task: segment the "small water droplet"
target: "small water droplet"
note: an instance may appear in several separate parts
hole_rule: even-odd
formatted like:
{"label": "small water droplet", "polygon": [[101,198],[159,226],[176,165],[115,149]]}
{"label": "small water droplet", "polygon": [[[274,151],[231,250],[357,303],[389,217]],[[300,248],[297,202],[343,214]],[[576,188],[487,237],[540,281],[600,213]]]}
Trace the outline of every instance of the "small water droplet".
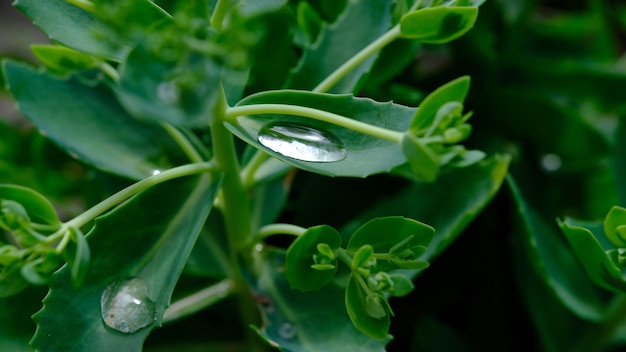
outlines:
{"label": "small water droplet", "polygon": [[335,162],[343,160],[346,156],[347,152],[345,146],[341,140],[333,134],[327,131],[295,123],[279,123],[277,124],[270,124],[263,126],[259,132],[258,141],[263,145],[271,150],[287,157],[304,161],[315,162]]}
{"label": "small water droplet", "polygon": [[552,172],[558,171],[561,167],[562,165],[562,161],[560,157],[558,155],[554,154],[545,154],[541,159],[541,165],[545,171]]}
{"label": "small water droplet", "polygon": [[280,326],[278,330],[278,333],[282,338],[287,339],[293,339],[296,335],[297,331],[295,326],[292,324],[287,322],[283,322]]}
{"label": "small water droplet", "polygon": [[166,104],[173,105],[179,103],[180,93],[180,89],[175,83],[171,82],[161,82],[157,87],[157,96],[159,100]]}
{"label": "small water droplet", "polygon": [[154,323],[156,306],[154,301],[150,300],[148,296],[148,288],[143,280],[136,278],[124,280],[119,280],[109,284],[103,292],[101,298],[101,314],[104,321],[109,327],[124,333],[133,333]]}
{"label": "small water droplet", "polygon": [[153,170],[151,174],[153,176],[160,174],[162,172],[159,170]]}
{"label": "small water droplet", "polygon": [[264,248],[263,244],[259,243],[257,243],[254,248],[256,252],[262,252]]}

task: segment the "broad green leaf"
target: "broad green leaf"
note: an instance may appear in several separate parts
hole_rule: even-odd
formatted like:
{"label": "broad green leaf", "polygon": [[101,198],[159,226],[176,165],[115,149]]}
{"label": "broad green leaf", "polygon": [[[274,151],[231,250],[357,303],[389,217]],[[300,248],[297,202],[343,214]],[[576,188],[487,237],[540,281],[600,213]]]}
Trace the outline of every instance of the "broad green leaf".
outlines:
{"label": "broad green leaf", "polygon": [[537,273],[564,305],[581,318],[593,321],[602,320],[606,307],[601,293],[585,273],[584,269],[556,227],[543,220],[525,201],[522,193],[510,175],[508,182],[519,213],[519,235],[524,237],[523,247],[517,250],[525,250],[529,262]]}
{"label": "broad green leaf", "polygon": [[[567,219],[564,221],[559,221],[559,225],[590,279],[596,284],[608,290],[623,294],[626,290],[626,280],[620,269],[615,262],[611,260],[605,249],[594,235],[594,233],[602,233],[602,227],[598,224],[585,224],[590,228],[584,227],[571,219]],[[589,228],[594,229],[593,233]]]}
{"label": "broad green leaf", "polygon": [[291,289],[287,280],[285,272],[282,268],[284,264],[284,252],[267,247],[259,254],[261,275],[252,285],[264,318],[264,325],[257,330],[267,341],[282,350],[287,351],[314,351],[341,352],[348,351],[381,352],[385,350],[385,345],[389,340],[381,341],[370,338],[355,328],[346,311],[344,289],[332,284],[327,285],[319,290],[307,292],[303,292]]}
{"label": "broad green leaf", "polygon": [[55,209],[48,199],[39,193],[29,188],[17,185],[0,184],[0,200],[11,200],[19,203],[24,207],[32,221],[43,224],[56,225],[60,225],[60,221]]}
{"label": "broad green leaf", "polygon": [[31,49],[37,58],[46,66],[54,71],[65,73],[91,68],[96,65],[95,59],[91,56],[74,50],[69,48],[57,45],[32,45]]}
{"label": "broad green leaf", "polygon": [[302,291],[308,291],[320,289],[331,281],[334,277],[337,270],[337,261],[335,260],[333,270],[320,270],[314,269],[310,266],[317,263],[314,262],[314,255],[318,254],[317,244],[326,243],[331,249],[336,250],[341,246],[341,235],[332,227],[325,225],[318,225],[310,228],[292,243],[286,253],[286,262],[285,262],[287,278],[292,288]]}
{"label": "broad green leaf", "polygon": [[[364,223],[375,217],[394,216],[400,215],[409,218],[417,219],[432,226],[436,231],[432,241],[429,245],[423,259],[430,260],[438,255],[453,242],[463,230],[481,211],[489,202],[499,189],[507,173],[509,162],[508,157],[499,156],[479,162],[475,165],[462,169],[456,169],[441,175],[436,182],[428,184],[422,183],[414,183],[389,196],[378,201],[352,221],[340,229],[341,233],[352,233]],[[442,190],[446,190],[446,197],[441,196]]]}
{"label": "broad green leaf", "polygon": [[478,16],[478,7],[436,7],[434,8],[425,8],[410,13],[403,16],[400,22],[400,27],[401,35],[406,38],[410,38],[424,43],[433,44],[442,44],[456,39],[464,34],[472,28]]}
{"label": "broad green leaf", "polygon": [[[402,249],[412,249],[416,247],[427,247],[433,238],[435,232],[435,228],[415,220],[399,216],[390,216],[371,220],[359,227],[352,235],[347,245],[347,251],[356,251],[362,246],[367,244],[372,246],[375,253],[388,253],[395,246],[410,237],[410,240],[402,245]],[[376,267],[378,271],[387,271],[398,268],[395,264],[385,261],[379,260]]]}
{"label": "broad green leaf", "polygon": [[[312,89],[343,64],[389,29],[391,22],[391,1],[350,0],[341,16],[330,27],[323,26],[316,43],[311,47],[306,49],[300,63],[296,68],[288,86],[295,89]],[[328,91],[336,93],[349,93],[354,91],[363,75],[367,73],[375,61],[376,55],[373,55],[351,72]]]}
{"label": "broad green leaf", "polygon": [[425,182],[432,182],[436,180],[440,169],[440,157],[434,152],[417,137],[411,132],[406,132],[402,141],[402,151],[407,159],[412,171],[417,180]]}
{"label": "broad green leaf", "polygon": [[117,102],[114,96],[104,86],[90,87],[81,84],[77,79],[60,80],[38,72],[34,68],[6,60],[4,67],[10,91],[17,102],[20,110],[34,123],[41,132],[71,154],[84,161],[100,169],[135,179],[142,179],[153,174],[153,170],[163,170],[176,165],[184,158],[180,149],[171,138],[160,126],[143,123],[135,120],[128,115]]}
{"label": "broad green leaf", "polygon": [[36,327],[35,323],[31,320],[31,315],[41,308],[41,300],[45,295],[47,291],[47,287],[31,287],[16,296],[7,298],[0,298],[0,350],[9,352],[32,352],[33,348],[29,345],[29,341],[35,331]]}
{"label": "broad green leaf", "polygon": [[[139,194],[104,216],[97,218],[96,223],[87,236],[91,250],[91,262],[83,283],[77,290],[72,287],[70,269],[66,266],[55,274],[50,284],[50,292],[44,300],[44,308],[33,317],[39,326],[31,344],[36,348],[57,351],[140,351],[144,340],[153,327],[160,325],[164,310],[169,305],[171,294],[186,261],[212,205],[219,186],[219,178],[204,175],[186,177],[159,184]],[[126,312],[118,309],[101,311],[102,297],[107,288],[126,283],[138,294],[143,290],[148,299],[141,314],[135,313],[125,317]],[[124,322],[132,326],[138,320],[146,326],[133,333],[123,333],[112,328]],[[108,324],[103,320],[103,316],[107,318]]]}
{"label": "broad green leaf", "polygon": [[[367,303],[367,294],[353,274],[350,277],[346,288],[345,299],[346,308],[352,321],[359,330],[371,337],[380,340],[387,339],[390,326],[390,313],[385,311],[378,319],[372,316],[373,311],[368,312]],[[384,305],[380,308],[384,309]]]}
{"label": "broad green leaf", "polygon": [[[269,153],[284,162],[304,170],[331,176],[343,176],[364,177],[373,174],[386,172],[406,162],[399,144],[374,137],[329,123],[303,117],[279,114],[266,114],[260,115],[232,116],[225,125],[235,134],[248,143]],[[244,99],[236,106],[246,106],[260,104],[277,104],[296,105],[318,109],[398,132],[406,130],[415,109],[391,103],[379,103],[369,99],[355,97],[351,95],[335,95],[288,90],[258,93]],[[333,144],[329,146],[333,152],[345,153],[345,158],[331,162],[312,162],[289,157],[270,149],[258,141],[261,130],[283,125],[289,129],[293,126],[300,126],[307,130],[313,129],[324,135],[331,134]],[[320,149],[325,154],[326,144],[323,148],[310,148],[316,152]]]}
{"label": "broad green leaf", "polygon": [[[166,62],[156,53],[144,45],[138,45],[131,51],[120,69],[120,82],[116,92],[119,99],[128,112],[138,119],[150,121],[163,121],[177,126],[190,127],[204,127],[208,126],[211,113],[217,103],[220,92],[219,87],[221,68],[218,64],[207,58],[192,55],[192,59],[181,58],[179,62]],[[180,70],[181,64],[185,71]]]}
{"label": "broad green leaf", "polygon": [[125,55],[125,41],[111,28],[93,14],[71,4],[65,0],[17,0],[14,5],[26,15],[54,41],[76,50],[108,59],[121,60]]}
{"label": "broad green leaf", "polygon": [[231,274],[232,270],[228,253],[228,241],[222,214],[217,209],[213,209],[210,213],[204,227],[201,232],[185,265],[185,273],[191,275],[198,276],[202,276],[221,279],[227,277]]}
{"label": "broad green leaf", "polygon": [[422,129],[429,128],[434,121],[438,111],[445,104],[451,102],[463,102],[468,93],[470,85],[470,76],[463,76],[441,86],[427,96],[420,104],[411,123],[411,130],[416,131],[416,132]]}

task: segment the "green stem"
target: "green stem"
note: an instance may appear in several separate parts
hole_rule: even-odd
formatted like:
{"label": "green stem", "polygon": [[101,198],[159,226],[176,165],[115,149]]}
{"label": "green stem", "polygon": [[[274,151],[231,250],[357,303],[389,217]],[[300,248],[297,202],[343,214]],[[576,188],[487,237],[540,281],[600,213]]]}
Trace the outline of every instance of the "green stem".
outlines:
{"label": "green stem", "polygon": [[163,318],[163,323],[168,323],[188,316],[196,313],[222,300],[230,295],[234,292],[234,282],[230,279],[225,279],[213,285],[174,302],[166,309]]}
{"label": "green stem", "polygon": [[383,35],[363,49],[349,60],[347,61],[326,78],[313,89],[314,92],[326,92],[329,90],[348,74],[361,64],[371,56],[378,52],[384,47],[400,36],[400,26],[396,25]]}
{"label": "green stem", "polygon": [[263,226],[258,232],[257,237],[260,240],[267,237],[274,235],[290,235],[298,237],[304,234],[307,230],[307,229],[293,224],[277,223]]}
{"label": "green stem", "polygon": [[130,197],[158,184],[174,179],[195,174],[210,172],[217,172],[217,166],[212,162],[204,162],[202,163],[188,164],[163,171],[140,181],[120,191],[89,209],[73,219],[64,224],[56,233],[64,232],[70,227],[80,228],[94,219]]}
{"label": "green stem", "polygon": [[120,80],[120,76],[117,70],[112,66],[108,63],[103,61],[96,61],[96,66],[102,70],[104,74],[108,76],[109,78],[115,82],[119,82]]}
{"label": "green stem", "polygon": [[279,114],[299,116],[313,119],[330,123],[371,136],[400,144],[403,137],[403,133],[368,124],[360,121],[351,119],[340,115],[317,109],[293,105],[277,104],[259,104],[257,105],[250,105],[234,107],[229,108],[226,112],[225,120],[234,120],[237,116],[267,114]]}
{"label": "green stem", "polygon": [[228,9],[229,5],[229,0],[218,0],[215,8],[210,20],[210,24],[212,28],[218,31],[222,29],[223,21]]}
{"label": "green stem", "polygon": [[243,169],[241,172],[241,178],[244,185],[247,189],[251,189],[254,184],[254,175],[264,162],[269,159],[270,155],[258,149],[253,156]]}
{"label": "green stem", "polygon": [[181,148],[185,154],[192,162],[196,163],[200,163],[205,161],[202,157],[182,132],[168,123],[161,122],[160,124],[172,138]]}

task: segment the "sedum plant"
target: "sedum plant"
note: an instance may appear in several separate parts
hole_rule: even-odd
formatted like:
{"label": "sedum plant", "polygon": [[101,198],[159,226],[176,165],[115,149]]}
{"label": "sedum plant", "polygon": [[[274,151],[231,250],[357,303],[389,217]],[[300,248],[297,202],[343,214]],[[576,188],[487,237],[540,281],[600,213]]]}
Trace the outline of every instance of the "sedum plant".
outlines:
{"label": "sedum plant", "polygon": [[[474,26],[482,1],[357,1],[169,1],[17,0],[14,4],[50,37],[52,44],[31,46],[39,66],[4,59],[2,67],[7,88],[19,108],[42,134],[60,148],[114,182],[109,194],[76,216],[62,219],[46,196],[18,184],[0,184],[0,226],[4,232],[0,249],[0,298],[22,295],[31,284],[50,287],[41,309],[33,316],[36,326],[30,345],[37,350],[82,351],[140,350],[152,329],[196,314],[233,296],[250,350],[273,346],[283,350],[383,350],[391,339],[394,299],[423,288],[413,281],[492,197],[504,176],[509,159],[465,148],[462,144],[472,130],[464,104],[471,78],[462,75],[415,100],[416,90],[404,95],[414,105],[374,99],[366,94],[398,75],[422,45],[437,46],[459,38]],[[459,202],[442,211],[444,222],[457,225],[441,229],[400,214],[357,216],[340,228],[327,223],[307,224],[285,222],[285,205],[296,173],[358,179],[386,173],[389,181],[410,185],[413,193],[425,189],[445,193],[462,178],[466,188],[481,188],[470,204]]]}

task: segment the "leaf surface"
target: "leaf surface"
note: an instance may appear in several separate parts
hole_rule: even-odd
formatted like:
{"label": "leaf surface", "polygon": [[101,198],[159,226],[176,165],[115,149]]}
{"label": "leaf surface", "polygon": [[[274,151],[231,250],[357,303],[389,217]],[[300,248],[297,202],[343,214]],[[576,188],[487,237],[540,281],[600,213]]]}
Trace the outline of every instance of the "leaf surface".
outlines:
{"label": "leaf surface", "polygon": [[184,159],[181,150],[160,126],[144,123],[133,119],[124,111],[110,91],[100,85],[95,87],[85,86],[76,79],[63,80],[54,78],[25,65],[7,61],[4,66],[10,90],[18,104],[19,109],[34,123],[41,132],[71,154],[84,161],[100,169],[135,179],[141,179],[151,175],[154,170],[162,170],[174,166]]}
{"label": "leaf surface", "polygon": [[209,212],[219,185],[219,180],[205,175],[186,177],[162,183],[141,193],[104,216],[97,219],[96,224],[87,236],[91,250],[91,260],[89,270],[81,287],[77,289],[72,288],[70,270],[67,266],[55,273],[50,284],[51,289],[44,301],[44,308],[33,317],[39,326],[31,344],[37,348],[49,351],[140,351],[144,340],[153,327],[149,326],[132,333],[123,333],[107,326],[103,319],[101,309],[101,298],[106,287],[112,283],[131,278],[137,278],[146,284],[148,298],[155,302],[155,325],[160,325],[164,310],[169,305],[171,294],[197,237]]}

